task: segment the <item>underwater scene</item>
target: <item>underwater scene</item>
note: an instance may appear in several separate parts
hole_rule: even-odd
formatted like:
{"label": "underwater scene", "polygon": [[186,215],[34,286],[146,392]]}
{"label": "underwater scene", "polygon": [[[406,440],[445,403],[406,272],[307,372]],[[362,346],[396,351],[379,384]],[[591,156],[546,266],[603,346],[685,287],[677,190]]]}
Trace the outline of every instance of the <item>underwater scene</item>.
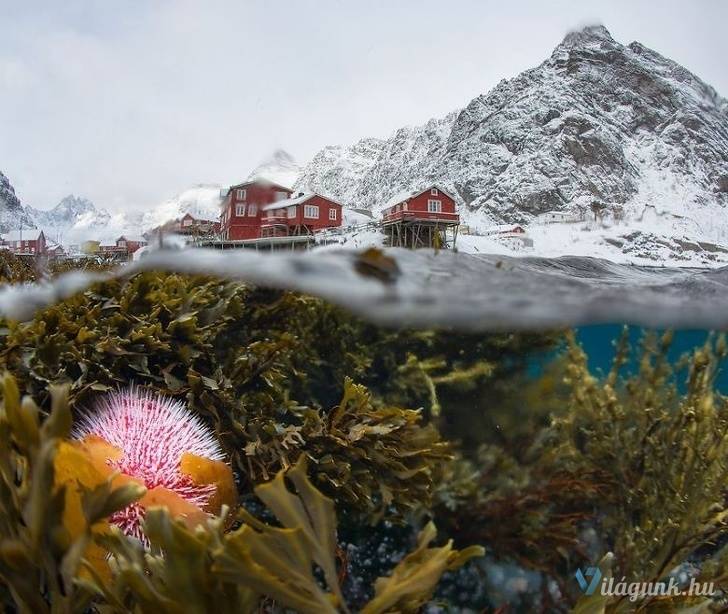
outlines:
{"label": "underwater scene", "polygon": [[[52,264],[42,273],[11,253],[2,255],[0,358],[3,368],[0,454],[2,523],[0,567],[4,605],[14,611],[267,612],[613,612],[632,611],[669,612],[720,611],[726,573],[728,414],[724,336],[702,330],[657,330],[640,326],[589,324],[565,311],[559,328],[507,328],[515,316],[511,300],[465,315],[473,299],[450,292],[437,275],[409,279],[407,265],[419,257],[443,266],[462,257],[472,283],[487,276],[465,255],[403,250],[267,255],[160,249],[134,265]],[[544,284],[543,262],[523,262],[514,276]],[[619,282],[612,289],[588,282],[606,303],[620,300]],[[654,299],[631,288],[645,305]],[[453,320],[447,324],[446,305],[453,305]],[[507,276],[508,261],[493,270]],[[546,313],[560,310],[555,298]],[[520,309],[532,308],[522,295]]]}

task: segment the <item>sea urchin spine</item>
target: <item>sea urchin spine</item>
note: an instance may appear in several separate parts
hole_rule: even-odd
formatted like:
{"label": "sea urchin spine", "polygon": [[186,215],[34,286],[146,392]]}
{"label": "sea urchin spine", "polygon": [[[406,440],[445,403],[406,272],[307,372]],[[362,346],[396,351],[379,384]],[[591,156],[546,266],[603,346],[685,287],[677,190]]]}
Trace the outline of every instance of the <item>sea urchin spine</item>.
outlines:
{"label": "sea urchin spine", "polygon": [[[132,387],[101,396],[92,409],[84,414],[74,430],[74,437],[82,442],[102,439],[104,444],[112,446],[118,454],[115,458],[106,458],[106,464],[113,470],[144,485],[150,493],[162,493],[182,503],[206,512],[220,511],[209,509],[211,501],[216,495],[220,484],[196,480],[181,468],[184,458],[192,458],[220,466],[225,456],[212,431],[187,409],[183,402]],[[146,542],[142,527],[145,509],[143,499],[112,515],[109,521],[118,526],[127,534]],[[225,465],[223,471],[217,470],[224,482],[232,484],[232,473]]]}

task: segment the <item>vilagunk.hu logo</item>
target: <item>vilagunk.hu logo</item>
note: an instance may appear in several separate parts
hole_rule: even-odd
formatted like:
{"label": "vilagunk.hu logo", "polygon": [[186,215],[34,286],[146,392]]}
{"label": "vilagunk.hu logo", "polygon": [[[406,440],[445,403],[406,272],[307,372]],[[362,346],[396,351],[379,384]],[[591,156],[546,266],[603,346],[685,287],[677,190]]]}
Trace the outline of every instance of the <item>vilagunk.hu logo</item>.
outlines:
{"label": "vilagunk.hu logo", "polygon": [[605,596],[629,597],[630,602],[653,596],[711,596],[715,593],[714,582],[697,582],[695,578],[691,578],[689,585],[681,588],[676,578],[672,577],[666,581],[652,582],[627,582],[625,576],[618,580],[612,577],[606,578],[598,567],[589,567],[584,570],[578,569],[575,576],[580,588],[585,595],[589,596],[596,593]]}

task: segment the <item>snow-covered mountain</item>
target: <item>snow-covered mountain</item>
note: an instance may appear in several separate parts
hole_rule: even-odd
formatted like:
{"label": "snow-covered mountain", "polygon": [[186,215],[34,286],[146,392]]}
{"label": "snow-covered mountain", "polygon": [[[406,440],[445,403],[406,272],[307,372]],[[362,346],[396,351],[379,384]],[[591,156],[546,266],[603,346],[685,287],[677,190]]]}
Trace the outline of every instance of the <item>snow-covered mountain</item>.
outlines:
{"label": "snow-covered mountain", "polygon": [[3,233],[13,230],[17,230],[21,225],[25,227],[31,227],[34,225],[32,220],[24,209],[11,184],[7,177],[0,171],[0,232]]}
{"label": "snow-covered mountain", "polygon": [[35,226],[42,229],[48,238],[59,243],[77,242],[90,237],[95,232],[103,232],[108,228],[113,216],[103,209],[99,210],[91,201],[85,198],[69,195],[62,199],[52,210],[42,210],[27,206],[25,210]]}
{"label": "snow-covered mountain", "polygon": [[92,202],[86,198],[69,195],[62,199],[53,209],[47,210],[40,210],[29,206],[25,209],[31,217],[41,226],[54,227],[54,226],[63,227],[71,225],[81,218],[89,217],[102,224],[110,217],[106,211],[98,211]]}
{"label": "snow-covered mountain", "polygon": [[141,229],[146,230],[151,229],[168,221],[180,218],[188,213],[199,219],[217,220],[220,215],[221,198],[220,193],[223,187],[219,184],[198,184],[183,191],[171,198],[145,212],[141,217],[138,223]]}
{"label": "snow-covered mountain", "polygon": [[[29,207],[23,208],[6,178],[0,174],[0,230],[5,215],[11,221],[16,222],[18,214],[14,210],[19,210],[24,217],[26,225],[42,228],[48,237],[67,245],[92,238],[110,242],[122,235],[139,235],[169,221],[180,218],[187,213],[201,219],[217,220],[220,214],[221,192],[225,187],[219,184],[198,184],[183,191],[163,202],[142,212],[135,211],[115,213],[97,207],[88,199],[71,195],[66,197],[50,210],[42,210]],[[291,155],[282,150],[277,150],[254,169],[249,178],[261,177],[291,187],[302,170]]]}
{"label": "snow-covered mountain", "polygon": [[285,187],[291,187],[297,180],[302,170],[302,168],[289,153],[281,149],[278,149],[265,159],[248,175],[247,180],[260,179],[264,179],[276,183]]}
{"label": "snow-covered mountain", "polygon": [[603,26],[591,26],[567,35],[548,59],[539,66],[498,84],[493,90],[472,100],[465,108],[420,126],[399,129],[388,139],[367,139],[346,147],[323,148],[304,169],[295,187],[318,190],[352,206],[377,209],[397,192],[438,182],[460,198],[465,219],[475,226],[511,222],[528,223],[541,213],[554,210],[589,215],[593,202],[605,207],[607,217],[637,221],[651,217],[651,228],[663,234],[697,236],[706,241],[728,243],[728,102],[684,67],[635,42],[625,46],[615,41]]}
{"label": "snow-covered mountain", "polygon": [[[43,210],[27,207],[23,209],[28,225],[43,229],[48,238],[66,245],[76,243],[92,238],[107,242],[113,241],[121,235],[139,235],[171,220],[178,219],[188,213],[198,218],[215,220],[219,218],[220,192],[222,187],[218,184],[200,184],[187,189],[157,206],[143,212],[132,212],[111,213],[104,209],[98,208],[88,199],[71,195],[64,198],[53,209]],[[1,201],[0,211],[4,210]]]}

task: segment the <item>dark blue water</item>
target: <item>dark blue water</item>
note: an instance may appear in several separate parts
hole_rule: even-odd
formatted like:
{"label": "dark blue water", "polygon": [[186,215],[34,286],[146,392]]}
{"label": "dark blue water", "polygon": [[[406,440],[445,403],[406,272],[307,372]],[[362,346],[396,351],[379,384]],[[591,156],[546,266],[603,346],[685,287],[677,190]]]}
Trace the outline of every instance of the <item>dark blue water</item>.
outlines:
{"label": "dark blue water", "polygon": [[[577,328],[577,338],[584,348],[588,356],[589,367],[594,372],[606,372],[610,369],[615,353],[615,342],[622,335],[623,325],[595,325]],[[683,354],[703,345],[709,333],[704,330],[682,330],[674,332],[674,340],[669,352],[671,362],[677,361]],[[716,382],[716,389],[723,393],[728,393],[728,365],[724,365],[718,372]],[[645,329],[635,326],[628,327],[630,341],[633,347],[637,347]],[[637,368],[637,357],[633,356],[631,361],[624,367],[632,373]],[[678,382],[682,383],[685,374],[679,374]]]}

